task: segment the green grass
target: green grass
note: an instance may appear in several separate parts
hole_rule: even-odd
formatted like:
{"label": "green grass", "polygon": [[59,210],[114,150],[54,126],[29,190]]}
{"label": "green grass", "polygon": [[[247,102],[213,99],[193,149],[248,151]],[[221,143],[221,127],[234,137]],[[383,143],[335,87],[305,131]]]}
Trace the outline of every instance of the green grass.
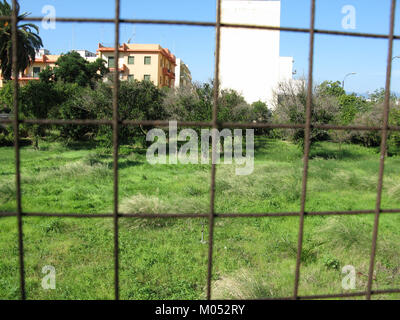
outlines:
{"label": "green grass", "polygon": [[[26,271],[27,294],[29,299],[113,299],[113,219],[85,219],[25,217],[23,221]],[[121,299],[200,299],[205,297],[208,245],[200,242],[203,222],[208,239],[207,219],[124,219],[120,220],[120,277]],[[255,298],[289,296],[293,291],[299,217],[216,219],[214,251],[213,298]],[[22,202],[24,212],[81,213],[112,213],[113,195],[112,156],[103,150],[87,146],[68,148],[58,144],[42,142],[40,152],[24,146],[21,151]],[[218,164],[216,184],[216,212],[221,213],[250,213],[299,211],[303,165],[301,149],[287,142],[259,138],[256,142],[256,155],[254,173],[248,176],[235,176],[235,165]],[[366,287],[374,215],[346,216],[306,217],[301,272],[300,295],[323,294],[345,292],[341,287],[343,265],[353,265],[357,272],[356,291],[362,291]],[[119,165],[119,189],[120,211],[126,213],[207,213],[209,208],[210,165],[149,165],[142,150],[122,145]],[[379,155],[376,150],[353,145],[337,145],[326,141],[313,147],[311,152],[306,211],[321,211],[375,209]],[[396,214],[381,215],[374,289],[400,287],[400,259],[398,244],[400,240],[400,216]],[[19,299],[17,228],[16,218],[0,218],[0,299]],[[0,151],[0,211],[15,211],[15,169],[13,148],[2,147]],[[386,209],[400,208],[400,158],[390,157],[386,163],[382,205]],[[48,264],[56,268],[56,290],[45,290],[41,288],[42,268]],[[400,294],[380,297],[387,299],[400,298]]]}

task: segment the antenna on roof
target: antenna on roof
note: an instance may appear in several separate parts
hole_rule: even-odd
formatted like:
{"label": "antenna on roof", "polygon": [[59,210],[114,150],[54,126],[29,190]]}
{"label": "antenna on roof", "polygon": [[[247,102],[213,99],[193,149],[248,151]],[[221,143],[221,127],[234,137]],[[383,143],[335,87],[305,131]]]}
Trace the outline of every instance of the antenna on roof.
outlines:
{"label": "antenna on roof", "polygon": [[134,24],[133,29],[132,37],[128,39],[127,43],[130,44],[132,40],[134,44],[136,36],[136,27]]}

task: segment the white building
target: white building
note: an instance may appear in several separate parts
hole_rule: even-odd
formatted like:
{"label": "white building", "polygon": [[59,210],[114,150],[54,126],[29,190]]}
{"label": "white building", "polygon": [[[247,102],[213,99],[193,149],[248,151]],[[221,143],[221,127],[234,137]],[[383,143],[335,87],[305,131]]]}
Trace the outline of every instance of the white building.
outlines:
{"label": "white building", "polygon": [[188,87],[192,85],[192,80],[191,73],[188,67],[180,58],[176,59],[175,76],[175,88],[184,87]]}
{"label": "white building", "polygon": [[47,49],[43,49],[44,48],[40,49],[37,49],[36,51],[35,58],[41,59],[44,55],[50,55],[50,51]]}
{"label": "white building", "polygon": [[[279,81],[292,80],[293,57],[280,57],[280,31],[234,28],[221,28],[220,69],[221,89],[230,88],[242,94],[248,103],[260,100],[270,105],[273,103],[273,92],[276,88]],[[221,9],[221,23],[228,23],[259,25],[280,26],[280,18],[281,4],[280,0],[265,0],[255,1],[233,0],[222,0]]]}
{"label": "white building", "polygon": [[78,53],[86,60],[90,62],[92,62],[96,61],[97,57],[98,56],[94,53],[87,50],[72,50]]}

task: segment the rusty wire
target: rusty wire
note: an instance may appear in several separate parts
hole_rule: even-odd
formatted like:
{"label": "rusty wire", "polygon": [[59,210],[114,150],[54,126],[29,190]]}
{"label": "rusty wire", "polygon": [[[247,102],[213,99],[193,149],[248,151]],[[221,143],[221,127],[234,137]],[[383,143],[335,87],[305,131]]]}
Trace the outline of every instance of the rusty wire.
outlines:
{"label": "rusty wire", "polygon": [[315,36],[314,30],[315,26],[315,0],[311,0],[311,18],[310,25],[309,62],[308,79],[306,109],[306,118],[304,142],[304,153],[303,162],[304,164],[302,182],[302,188],[301,203],[299,227],[298,238],[298,243],[296,263],[295,274],[294,289],[293,298],[297,300],[300,275],[300,265],[301,259],[304,228],[304,222],[306,202],[307,186],[308,177],[309,157],[311,141],[310,137],[311,135],[311,119],[313,75],[314,40]]}
{"label": "rusty wire", "polygon": [[[119,219],[135,218],[148,219],[162,218],[187,219],[209,219],[209,238],[207,284],[206,293],[207,299],[211,299],[214,232],[215,218],[299,217],[298,245],[295,271],[294,290],[292,296],[271,299],[320,299],[360,297],[364,296],[369,300],[372,295],[400,293],[400,289],[372,290],[372,284],[379,226],[379,218],[381,214],[400,214],[400,209],[381,209],[381,203],[384,172],[385,156],[389,131],[400,131],[400,126],[389,126],[388,119],[389,115],[390,81],[392,66],[393,41],[399,39],[400,35],[394,35],[394,28],[396,0],[391,0],[390,21],[390,29],[388,34],[362,33],[315,29],[315,14],[316,0],[311,0],[310,28],[297,28],[225,23],[221,22],[221,0],[216,0],[217,14],[215,22],[143,19],[120,19],[120,0],[115,0],[115,15],[114,19],[88,18],[57,18],[57,22],[100,23],[113,23],[115,27],[115,54],[117,66],[114,73],[113,96],[113,119],[77,119],[73,120],[53,119],[19,119],[18,99],[17,40],[17,29],[18,19],[16,9],[16,0],[12,0],[13,7],[12,16],[0,16],[0,21],[10,21],[12,25],[12,58],[14,91],[13,95],[14,119],[0,119],[0,124],[12,124],[14,132],[16,195],[17,212],[0,212],[0,217],[16,217],[18,228],[18,243],[20,286],[20,295],[22,300],[26,300],[23,234],[23,217],[88,218],[112,218],[114,239],[114,299],[119,300]],[[119,60],[119,28],[121,23],[171,25],[201,27],[213,27],[216,31],[215,73],[212,122],[177,121],[178,126],[206,127],[215,129],[228,128],[266,128],[305,129],[304,166],[303,170],[301,203],[299,212],[275,212],[242,214],[238,213],[226,213],[222,214],[215,212],[216,164],[211,165],[210,200],[210,213],[198,214],[159,213],[155,214],[139,213],[120,213],[118,206],[118,131],[120,126],[168,126],[168,120],[120,120],[118,113],[118,97],[120,80],[117,72]],[[222,27],[229,28],[242,28],[305,33],[310,35],[308,81],[305,123],[293,124],[243,123],[221,122],[217,120],[218,110],[217,106],[219,87],[220,36]],[[24,123],[28,124],[79,125],[110,125],[113,129],[113,213],[95,214],[28,212],[22,211],[21,194],[19,126]],[[383,122],[382,126],[372,126],[315,124],[311,123],[314,44],[315,34],[320,34],[381,39],[388,39],[389,45],[386,78]],[[310,133],[313,128],[331,130],[358,130],[382,132],[380,164],[377,191],[376,206],[374,210],[324,211],[306,211],[307,184],[310,146]],[[367,291],[334,294],[302,296],[298,294],[305,216],[362,215],[365,214],[375,214],[372,241]],[[43,17],[25,17],[24,21],[42,21]],[[215,147],[213,142],[212,151],[214,159]]]}
{"label": "rusty wire", "polygon": [[116,63],[115,66],[113,89],[113,179],[113,193],[114,199],[113,214],[114,236],[114,288],[115,300],[119,300],[119,241],[118,210],[119,196],[118,173],[119,139],[118,141],[119,125],[118,100],[119,90],[119,75],[118,71],[119,61],[119,56],[120,16],[120,0],[115,0],[115,50],[114,54]]}
{"label": "rusty wire", "polygon": [[369,270],[367,290],[366,298],[369,300],[371,296],[373,275],[378,233],[379,218],[380,214],[383,183],[384,172],[385,156],[387,149],[388,127],[389,119],[391,74],[392,67],[393,43],[396,0],[391,0],[390,27],[387,65],[385,91],[384,110],[382,129],[381,149],[379,174],[377,192],[374,226],[373,231]]}
{"label": "rusty wire", "polygon": [[16,188],[17,210],[18,234],[19,269],[20,273],[20,284],[21,298],[23,301],[26,297],[25,284],[24,250],[23,241],[23,229],[21,197],[21,189],[20,166],[19,130],[19,120],[18,85],[18,67],[17,60],[18,56],[17,51],[18,46],[17,43],[17,1],[13,0],[12,21],[12,69],[14,77],[13,88],[13,97],[14,119],[13,123],[14,135],[15,162],[16,174]]}

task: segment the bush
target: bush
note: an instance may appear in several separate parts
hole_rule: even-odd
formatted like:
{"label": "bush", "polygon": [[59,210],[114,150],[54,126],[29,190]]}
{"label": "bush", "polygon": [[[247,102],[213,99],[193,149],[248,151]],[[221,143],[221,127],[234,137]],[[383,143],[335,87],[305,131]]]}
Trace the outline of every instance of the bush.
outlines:
{"label": "bush", "polygon": [[[306,120],[307,83],[303,80],[299,80],[295,82],[293,81],[280,83],[276,94],[277,100],[273,116],[276,123],[297,124],[304,124]],[[313,97],[311,115],[311,122],[314,124],[333,124],[337,118],[339,107],[338,98],[333,95],[328,95],[325,91],[321,90],[317,87],[313,87]],[[290,129],[286,130],[282,130],[282,135],[302,147],[304,144],[304,129]],[[316,129],[312,129],[310,138],[311,144],[320,141],[328,139],[329,135],[327,130]]]}
{"label": "bush", "polygon": [[[195,83],[193,88],[178,88],[166,91],[166,95],[163,103],[166,114],[169,119],[184,121],[211,121],[213,107],[214,91],[212,82],[207,83]],[[247,122],[251,121],[258,122],[266,122],[270,120],[271,114],[267,106],[264,102],[259,101],[249,105],[239,93],[231,89],[222,90],[218,98],[218,120],[226,122]]]}
{"label": "bush", "polygon": [[[388,155],[400,155],[400,132],[398,131],[391,131],[390,133],[389,131],[388,142]],[[400,126],[400,106],[398,105],[393,105],[390,110],[389,125],[396,126]]]}
{"label": "bush", "polygon": [[[383,104],[381,103],[371,105],[369,110],[363,113],[359,113],[354,119],[353,124],[357,125],[368,126],[382,126]],[[360,130],[351,132],[351,142],[354,143],[360,144],[367,147],[376,147],[380,145],[381,141],[381,131]]]}
{"label": "bush", "polygon": [[14,142],[14,136],[11,125],[7,127],[0,125],[0,146],[13,146]]}
{"label": "bush", "polygon": [[[67,97],[64,102],[60,106],[59,111],[61,119],[69,120],[73,120],[96,119],[96,114],[94,114],[92,109],[88,108],[83,102],[86,98],[85,89],[75,84],[61,83],[63,84],[58,84],[58,89],[62,96]],[[60,128],[60,137],[66,142],[85,140],[87,135],[92,136],[96,130],[95,126],[85,125],[62,125]]]}

